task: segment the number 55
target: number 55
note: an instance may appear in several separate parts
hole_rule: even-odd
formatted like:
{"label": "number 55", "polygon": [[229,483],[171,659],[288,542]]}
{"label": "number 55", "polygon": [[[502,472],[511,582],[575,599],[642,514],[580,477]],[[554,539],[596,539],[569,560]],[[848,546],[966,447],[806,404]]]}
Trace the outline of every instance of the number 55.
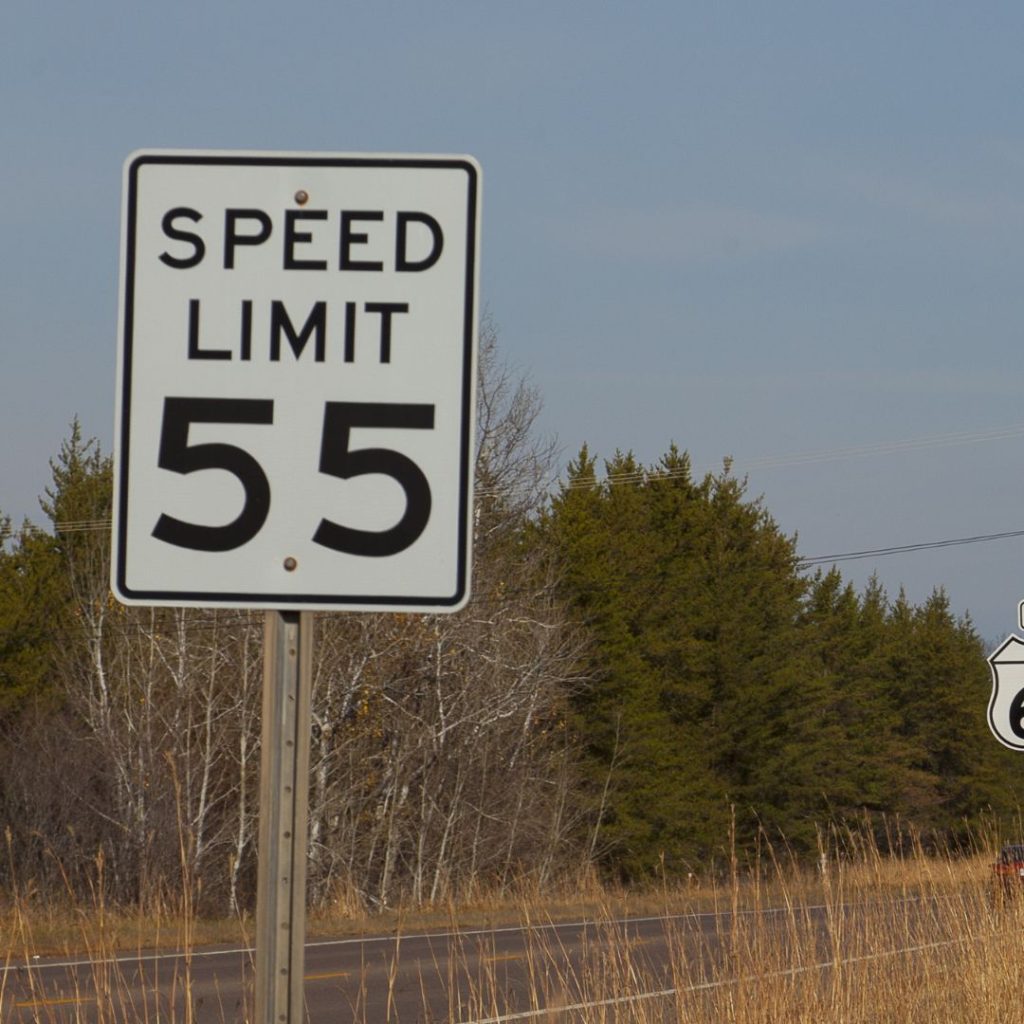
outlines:
{"label": "number 55", "polygon": [[[243,546],[259,534],[269,514],[271,494],[269,480],[259,462],[249,453],[235,445],[220,443],[188,444],[190,423],[223,423],[269,425],[273,424],[273,401],[268,399],[240,399],[169,397],[165,400],[158,459],[159,467],[182,475],[205,469],[222,469],[234,475],[244,487],[245,499],[241,513],[230,523],[220,527],[191,523],[166,514],[160,516],[152,532],[154,537],[174,545],[194,550],[224,552]],[[346,480],[369,473],[390,476],[403,488],[407,504],[401,520],[388,530],[376,531],[346,527],[324,517],[312,537],[315,543],[340,552],[370,557],[383,557],[396,554],[411,546],[421,536],[429,520],[432,504],[429,483],[419,466],[406,456],[387,448],[350,450],[352,428],[434,429],[434,405],[411,404],[329,402],[325,406],[319,472]]]}

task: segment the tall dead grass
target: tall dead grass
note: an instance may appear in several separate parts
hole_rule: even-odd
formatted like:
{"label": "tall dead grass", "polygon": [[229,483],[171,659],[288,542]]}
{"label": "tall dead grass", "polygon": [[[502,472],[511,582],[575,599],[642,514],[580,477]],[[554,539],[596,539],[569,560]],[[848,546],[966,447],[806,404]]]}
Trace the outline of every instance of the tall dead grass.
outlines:
{"label": "tall dead grass", "polygon": [[[1024,1020],[1024,887],[1007,895],[993,885],[991,864],[998,846],[995,835],[981,836],[970,850],[936,851],[911,833],[885,853],[869,832],[849,829],[822,832],[817,862],[800,862],[781,845],[764,841],[750,858],[728,853],[719,872],[638,891],[602,886],[589,871],[554,895],[526,885],[512,905],[481,892],[461,906],[398,911],[390,921],[358,914],[358,904],[341,894],[333,910],[310,915],[311,932],[371,933],[389,927],[405,934],[435,927],[450,931],[496,923],[520,923],[527,938],[520,954],[483,956],[458,939],[433,972],[446,980],[448,1007],[440,1016],[424,979],[422,1020],[685,1024],[893,1024],[994,1024]],[[123,974],[115,954],[157,947],[186,951],[209,941],[246,942],[248,922],[198,922],[188,895],[177,905],[125,914],[104,906],[101,859],[94,898],[87,906],[43,904],[29,882],[0,896],[0,962],[19,966],[17,999],[22,1007],[35,1003],[38,1021],[59,1020],[193,1022],[189,957],[184,958],[170,980],[171,989],[138,994],[138,985]],[[53,996],[33,981],[33,964],[42,951],[84,956],[90,968],[82,980],[81,1013],[54,1009]],[[581,944],[549,926],[557,920],[591,921]],[[10,970],[0,974],[0,1006],[14,1005]],[[639,916],[659,919],[642,934],[624,919]],[[397,947],[388,983],[394,986],[399,964]]]}
{"label": "tall dead grass", "polygon": [[994,835],[976,843],[972,851],[934,851],[912,834],[891,853],[884,853],[870,834],[848,830],[821,834],[821,855],[814,866],[801,865],[766,842],[750,862],[732,856],[726,878],[695,891],[665,890],[665,942],[632,939],[608,907],[603,927],[576,957],[546,941],[535,941],[526,959],[533,995],[530,1006],[500,1007],[494,978],[484,977],[475,989],[481,998],[460,1015],[462,1020],[662,1024],[823,1024],[999,1024],[1024,1020],[1024,878],[1019,893],[999,890],[993,880]]}

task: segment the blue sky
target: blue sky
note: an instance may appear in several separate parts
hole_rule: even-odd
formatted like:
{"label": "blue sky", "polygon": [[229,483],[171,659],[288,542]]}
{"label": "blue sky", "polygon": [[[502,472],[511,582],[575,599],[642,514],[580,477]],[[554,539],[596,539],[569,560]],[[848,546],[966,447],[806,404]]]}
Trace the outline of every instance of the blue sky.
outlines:
{"label": "blue sky", "polygon": [[[2,312],[0,511],[34,518],[53,455],[73,415],[109,449],[113,423],[121,164],[135,148],[230,148],[360,152],[472,153],[484,171],[481,299],[498,325],[505,356],[536,383],[546,403],[541,428],[559,438],[568,460],[584,440],[603,456],[620,447],[652,462],[674,441],[691,452],[697,470],[716,469],[727,454],[807,556],[1019,530],[1024,434],[1017,356],[1024,314],[1024,138],[1022,130],[1024,7],[1008,3],[712,4],[418,3],[77,3],[7,0],[0,13],[0,308]],[[991,641],[1013,630],[1023,589],[1024,538],[845,563],[843,573],[860,585],[872,571],[917,602],[939,584]],[[870,446],[884,451],[767,466],[766,459]],[[929,437],[929,446],[902,450],[894,442]]]}

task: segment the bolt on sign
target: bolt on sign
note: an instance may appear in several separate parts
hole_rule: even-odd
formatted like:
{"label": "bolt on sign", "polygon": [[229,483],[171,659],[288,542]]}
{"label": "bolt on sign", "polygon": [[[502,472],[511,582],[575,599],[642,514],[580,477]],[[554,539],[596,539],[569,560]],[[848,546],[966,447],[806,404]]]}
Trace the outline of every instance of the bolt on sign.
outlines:
{"label": "bolt on sign", "polygon": [[469,599],[480,171],[472,157],[154,151],[131,154],[124,167],[112,588],[124,603],[286,609],[453,611]]}

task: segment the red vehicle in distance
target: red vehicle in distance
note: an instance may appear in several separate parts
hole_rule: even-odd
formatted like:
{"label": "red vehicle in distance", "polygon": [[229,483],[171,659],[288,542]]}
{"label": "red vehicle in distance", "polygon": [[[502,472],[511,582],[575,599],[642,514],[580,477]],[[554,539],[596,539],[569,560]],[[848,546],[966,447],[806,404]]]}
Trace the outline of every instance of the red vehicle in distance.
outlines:
{"label": "red vehicle in distance", "polygon": [[992,865],[996,881],[1000,884],[1004,893],[1009,894],[1015,892],[1018,886],[1024,884],[1024,844],[1008,844],[1001,849],[998,860]]}

